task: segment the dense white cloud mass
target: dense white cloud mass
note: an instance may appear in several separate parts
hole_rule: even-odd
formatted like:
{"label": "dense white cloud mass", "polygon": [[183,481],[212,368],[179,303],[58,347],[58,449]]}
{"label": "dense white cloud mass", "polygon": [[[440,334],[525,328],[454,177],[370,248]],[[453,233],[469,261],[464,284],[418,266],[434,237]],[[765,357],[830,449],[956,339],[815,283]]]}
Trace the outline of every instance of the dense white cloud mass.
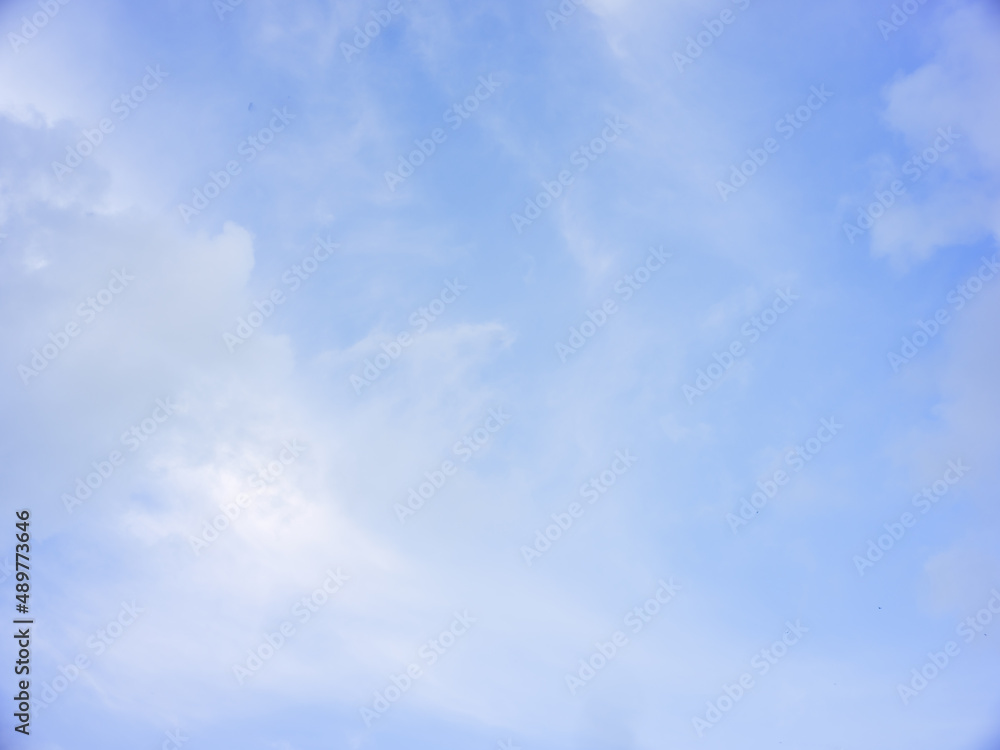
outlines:
{"label": "dense white cloud mass", "polygon": [[[141,5],[20,0],[0,6],[0,329],[5,507],[0,588],[15,620],[15,510],[31,509],[31,733],[7,710],[0,747],[69,748],[661,748],[881,747],[991,749],[1000,737],[1000,689],[991,619],[1000,612],[998,335],[1000,308],[1000,10],[987,1],[826,4],[577,0],[543,3],[245,3],[229,0]],[[4,670],[17,660],[16,640],[7,639]]]}

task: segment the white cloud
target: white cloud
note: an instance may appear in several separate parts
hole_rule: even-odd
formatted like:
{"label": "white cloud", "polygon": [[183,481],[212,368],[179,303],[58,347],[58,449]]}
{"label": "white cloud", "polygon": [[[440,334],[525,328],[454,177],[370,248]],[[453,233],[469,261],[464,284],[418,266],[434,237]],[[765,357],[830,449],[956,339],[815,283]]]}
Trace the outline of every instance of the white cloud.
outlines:
{"label": "white cloud", "polygon": [[917,154],[932,145],[939,129],[953,128],[961,139],[928,170],[914,198],[902,201],[873,227],[872,251],[877,256],[887,256],[902,264],[926,259],[938,249],[972,242],[1000,228],[1000,98],[1000,14],[984,4],[963,5],[947,16],[940,31],[941,47],[927,64],[893,82],[887,89],[886,124],[903,134],[909,147]]}

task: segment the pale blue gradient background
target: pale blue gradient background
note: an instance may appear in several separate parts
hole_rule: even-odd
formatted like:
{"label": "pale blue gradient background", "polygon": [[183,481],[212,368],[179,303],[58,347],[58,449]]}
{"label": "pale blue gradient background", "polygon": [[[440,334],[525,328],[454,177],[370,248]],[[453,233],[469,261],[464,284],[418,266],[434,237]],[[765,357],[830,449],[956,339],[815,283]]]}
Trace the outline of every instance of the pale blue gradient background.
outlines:
{"label": "pale blue gradient background", "polygon": [[[554,30],[545,3],[402,1],[403,11],[349,64],[338,47],[383,4],[246,1],[220,20],[210,1],[133,4],[72,0],[17,53],[7,39],[36,3],[0,4],[0,261],[4,522],[0,555],[13,559],[13,508],[32,508],[33,687],[52,680],[131,599],[146,611],[54,704],[33,716],[31,738],[14,735],[6,703],[0,748],[158,748],[178,726],[191,748],[498,748],[748,748],[994,750],[1000,742],[1000,652],[989,628],[906,707],[895,688],[1000,588],[998,489],[1000,280],[991,282],[898,374],[885,357],[999,246],[1000,217],[1000,7],[994,2],[930,1],[886,41],[876,26],[892,3],[751,3],[693,65],[679,74],[672,55],[731,3],[590,0]],[[337,566],[352,579],[247,685],[238,686],[231,669]],[[689,406],[681,389],[784,287],[801,298],[710,393]],[[570,696],[564,678],[670,575],[683,589],[584,690]],[[963,137],[865,236],[849,244],[842,229],[945,126]],[[830,416],[845,429],[736,536],[725,516]],[[57,182],[50,165],[157,63],[170,75],[70,178]],[[122,266],[137,280],[27,387],[16,369]],[[358,713],[463,609],[479,623],[369,730]],[[181,408],[81,507],[68,515],[60,498],[165,396]],[[957,458],[974,469],[862,578],[851,560]],[[341,247],[233,356],[221,338],[307,254],[318,234]],[[617,114],[630,128],[519,236],[509,217]],[[692,722],[793,620],[811,630],[703,740]],[[177,210],[279,107],[296,118],[201,215],[185,225]],[[530,569],[518,551],[626,448],[638,462]],[[820,84],[835,94],[735,195],[722,203],[715,184]],[[564,365],[554,349],[657,245],[673,259]],[[348,382],[452,278],[469,288],[361,397]],[[293,438],[307,449],[201,556],[189,539]],[[392,506],[449,457],[461,470],[404,526]],[[449,139],[393,193],[383,174],[437,126]],[[451,449],[499,406],[514,416],[467,464]],[[442,116],[491,73],[503,85],[455,132]],[[13,657],[9,640],[3,655],[6,693]],[[13,579],[0,584],[13,612]]]}

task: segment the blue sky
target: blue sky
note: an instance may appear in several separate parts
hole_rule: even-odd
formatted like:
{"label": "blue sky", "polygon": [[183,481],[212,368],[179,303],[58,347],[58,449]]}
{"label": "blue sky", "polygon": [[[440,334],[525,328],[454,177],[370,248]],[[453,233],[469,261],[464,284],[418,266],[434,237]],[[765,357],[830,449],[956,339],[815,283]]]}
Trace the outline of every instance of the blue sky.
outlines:
{"label": "blue sky", "polygon": [[[990,603],[1000,611],[997,505],[1000,176],[1000,9],[988,1],[822,4],[608,0],[556,3],[271,3],[17,3],[0,5],[0,288],[4,504],[12,523],[0,554],[13,561],[13,509],[32,510],[32,736],[17,736],[8,711],[0,746],[43,748],[232,747],[274,750],[333,748],[994,748],[1000,740],[1000,691]],[[391,703],[384,694],[413,664],[420,673]],[[568,356],[557,349],[594,319],[592,334]],[[363,50],[344,52],[368,22],[379,27]],[[388,187],[403,158],[415,164],[411,175]],[[87,150],[99,143],[67,173],[67,149]],[[739,510],[767,482],[755,513]],[[542,202],[528,226],[511,219]]]}

